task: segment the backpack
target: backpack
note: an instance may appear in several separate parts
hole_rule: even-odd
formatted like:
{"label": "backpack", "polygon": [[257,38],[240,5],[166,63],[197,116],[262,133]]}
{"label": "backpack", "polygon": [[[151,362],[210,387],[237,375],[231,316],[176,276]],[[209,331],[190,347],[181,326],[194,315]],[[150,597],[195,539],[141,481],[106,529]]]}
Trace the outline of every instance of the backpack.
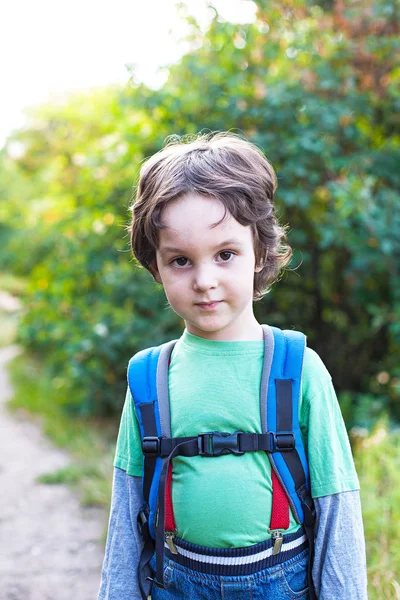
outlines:
{"label": "backpack", "polygon": [[271,466],[273,493],[270,529],[274,539],[274,554],[279,552],[282,541],[282,530],[289,528],[289,504],[296,521],[304,527],[308,542],[310,556],[308,574],[311,598],[315,598],[311,575],[314,540],[315,511],[310,491],[309,470],[298,419],[298,411],[302,369],[306,340],[304,334],[263,325],[265,349],[260,391],[260,404],[262,433],[234,432],[199,432],[197,436],[175,438],[171,437],[170,409],[168,391],[168,370],[171,354],[176,340],[138,352],[128,363],[128,383],[134,403],[142,440],[143,472],[142,476],[144,507],[138,516],[138,526],[145,542],[139,563],[139,583],[143,600],[147,598],[143,585],[143,570],[156,552],[156,570],[154,578],[148,578],[157,586],[163,588],[164,543],[172,553],[177,553],[173,543],[175,527],[171,493],[172,471],[172,459],[177,456],[189,456],[202,455],[207,461],[229,452],[239,457],[246,452],[263,451],[267,453]]}

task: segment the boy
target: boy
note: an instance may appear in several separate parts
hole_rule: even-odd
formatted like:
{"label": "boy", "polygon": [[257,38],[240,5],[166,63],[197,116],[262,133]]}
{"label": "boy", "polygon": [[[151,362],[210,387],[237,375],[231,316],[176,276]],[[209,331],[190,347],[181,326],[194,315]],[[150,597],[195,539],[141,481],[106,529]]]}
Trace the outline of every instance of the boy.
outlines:
{"label": "boy", "polygon": [[[291,505],[283,535],[272,526],[274,511],[273,487],[278,485],[266,452],[247,452],[238,457],[231,453],[211,458],[200,456],[177,456],[172,462],[172,500],[176,529],[167,541],[161,577],[154,556],[151,562],[151,578],[145,582],[143,569],[138,568],[143,542],[136,520],[143,507],[142,482],[143,461],[137,411],[128,388],[117,445],[111,515],[99,600],[141,600],[149,591],[149,582],[153,580],[152,599],[315,598],[322,600],[363,600],[367,598],[364,541],[357,479],[346,433],[329,374],[315,352],[305,349],[298,414],[301,434],[307,453],[316,517],[314,528],[315,540],[307,539]],[[285,233],[274,215],[273,197],[276,186],[274,170],[258,148],[237,136],[219,133],[169,145],[142,165],[131,229],[131,243],[135,257],[163,287],[170,306],[185,321],[185,330],[173,349],[168,369],[168,381],[172,435],[181,439],[207,432],[261,432],[260,388],[268,328],[263,328],[253,314],[253,301],[262,297],[290,259],[291,249],[284,244]],[[310,550],[314,542],[312,577],[307,572]]]}

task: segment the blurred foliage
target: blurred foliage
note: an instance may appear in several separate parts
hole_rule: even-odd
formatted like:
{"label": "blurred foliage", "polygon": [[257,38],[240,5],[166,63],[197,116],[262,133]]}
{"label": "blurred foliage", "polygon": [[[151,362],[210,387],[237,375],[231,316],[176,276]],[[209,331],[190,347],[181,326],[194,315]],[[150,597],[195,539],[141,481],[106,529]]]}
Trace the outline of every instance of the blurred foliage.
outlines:
{"label": "blurred foliage", "polygon": [[20,330],[20,341],[44,359],[52,371],[56,388],[68,388],[68,407],[83,414],[105,414],[119,409],[124,398],[126,365],[130,356],[139,349],[179,335],[183,323],[166,307],[165,297],[146,272],[133,269],[126,230],[132,182],[136,180],[141,161],[159,149],[168,134],[192,134],[202,130],[235,130],[260,145],[277,170],[279,182],[276,202],[282,222],[290,224],[289,241],[295,250],[292,268],[255,309],[260,321],[304,331],[329,368],[343,402],[349,426],[366,417],[369,426],[383,408],[400,420],[400,363],[400,314],[399,107],[399,7],[395,0],[340,0],[313,3],[305,0],[258,1],[257,21],[244,25],[225,22],[216,11],[206,34],[191,18],[190,50],[170,71],[168,81],[156,91],[134,81],[128,89],[110,88],[74,97],[62,105],[44,106],[34,112],[30,126],[12,135],[0,158],[0,220],[1,266],[30,279],[30,293]]}
{"label": "blurred foliage", "polygon": [[369,590],[369,600],[398,600],[400,591],[400,530],[399,526],[400,518],[400,430],[398,429],[390,433],[386,422],[382,420],[376,424],[370,436],[366,436],[364,431],[358,428],[353,430],[352,438],[356,465],[360,481],[364,527],[367,546],[367,555]]}

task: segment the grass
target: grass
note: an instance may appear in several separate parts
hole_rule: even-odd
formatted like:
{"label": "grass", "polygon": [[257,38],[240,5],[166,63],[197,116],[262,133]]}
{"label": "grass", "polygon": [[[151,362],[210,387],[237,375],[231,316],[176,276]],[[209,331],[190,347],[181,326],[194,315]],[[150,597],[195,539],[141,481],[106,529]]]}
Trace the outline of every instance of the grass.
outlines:
{"label": "grass", "polygon": [[[5,310],[0,304],[0,348],[14,343],[17,331],[18,319],[18,311]],[[23,279],[16,277],[9,273],[0,273],[0,291],[11,295],[17,298],[24,295],[27,286],[25,281]]]}
{"label": "grass", "polygon": [[19,297],[25,294],[27,287],[27,283],[25,279],[19,277],[12,274],[13,273],[5,272],[0,274],[0,290],[6,291],[12,295]]}
{"label": "grass", "polygon": [[400,429],[390,431],[386,421],[382,420],[374,429],[371,434],[363,438],[353,437],[355,461],[360,481],[364,525],[367,547],[367,558],[370,600],[400,600]]}
{"label": "grass", "polygon": [[[18,310],[11,310],[6,308],[0,300],[0,349],[13,344],[17,333],[18,319]],[[10,295],[17,298],[23,295],[26,290],[26,282],[8,273],[0,273],[0,292]]]}
{"label": "grass", "polygon": [[17,322],[18,320],[16,315],[7,313],[0,309],[0,348],[13,344],[16,336],[17,330]]}

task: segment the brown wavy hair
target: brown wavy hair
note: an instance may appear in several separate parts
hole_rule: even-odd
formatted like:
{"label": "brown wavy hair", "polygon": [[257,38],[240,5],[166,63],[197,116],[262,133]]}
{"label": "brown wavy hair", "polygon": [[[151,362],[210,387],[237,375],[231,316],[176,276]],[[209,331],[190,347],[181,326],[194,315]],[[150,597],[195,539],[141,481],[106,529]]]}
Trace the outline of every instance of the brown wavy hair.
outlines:
{"label": "brown wavy hair", "polygon": [[241,225],[252,227],[256,265],[264,268],[254,276],[254,300],[260,300],[290,260],[292,253],[291,249],[286,243],[286,228],[280,225],[275,215],[273,199],[277,183],[274,169],[259,148],[252,143],[233,133],[215,133],[181,137],[175,136],[167,138],[165,146],[142,165],[135,198],[131,206],[132,220],[128,227],[133,255],[141,265],[151,272],[151,266],[155,263],[159,229],[163,228],[161,217],[162,211],[168,202],[191,193],[195,193],[215,198],[221,201],[225,209],[224,220],[229,212]]}

